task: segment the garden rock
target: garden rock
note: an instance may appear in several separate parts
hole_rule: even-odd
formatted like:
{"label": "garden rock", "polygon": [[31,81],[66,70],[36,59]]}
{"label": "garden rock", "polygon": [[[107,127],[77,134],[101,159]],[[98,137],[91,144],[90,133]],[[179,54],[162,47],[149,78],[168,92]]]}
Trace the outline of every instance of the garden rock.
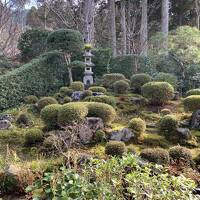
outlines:
{"label": "garden rock", "polygon": [[81,100],[83,96],[83,92],[81,91],[75,91],[71,94],[73,95],[71,96],[74,101],[78,101]]}
{"label": "garden rock", "polygon": [[127,128],[123,128],[122,130],[118,131],[114,131],[111,133],[110,140],[121,141],[127,142],[132,138],[134,138],[134,133]]}
{"label": "garden rock", "polygon": [[86,119],[86,123],[89,127],[91,129],[96,132],[97,130],[102,129],[104,128],[104,124],[102,119],[101,118],[93,117],[89,117],[87,118]]}
{"label": "garden rock", "polygon": [[180,94],[177,90],[176,92],[175,90],[174,95],[172,99],[173,100],[175,101],[180,99]]}
{"label": "garden rock", "polygon": [[104,93],[100,92],[93,92],[92,94],[93,96],[97,96],[104,95]]}
{"label": "garden rock", "polygon": [[134,104],[135,105],[145,105],[146,103],[146,99],[142,97],[131,97],[130,100],[130,102]]}
{"label": "garden rock", "polygon": [[200,129],[200,109],[195,111],[194,111],[192,115],[191,122],[191,128],[198,129]]}
{"label": "garden rock", "polygon": [[78,138],[80,139],[80,143],[84,145],[91,143],[91,142],[93,138],[94,132],[88,125],[85,125],[81,126],[79,131]]}
{"label": "garden rock", "polygon": [[182,121],[180,121],[180,126],[183,127],[190,127],[190,119],[186,119]]}
{"label": "garden rock", "polygon": [[192,135],[190,129],[186,128],[177,128],[177,132],[178,132],[180,138],[184,140],[188,140],[192,138]]}
{"label": "garden rock", "polygon": [[10,121],[6,120],[0,120],[0,130],[2,130],[9,129],[12,125]]}
{"label": "garden rock", "polygon": [[4,114],[0,115],[0,120],[7,120],[11,122],[13,119],[13,117],[9,114]]}
{"label": "garden rock", "polygon": [[146,127],[147,125],[147,128],[156,128],[156,126],[157,128],[156,123],[147,123]]}

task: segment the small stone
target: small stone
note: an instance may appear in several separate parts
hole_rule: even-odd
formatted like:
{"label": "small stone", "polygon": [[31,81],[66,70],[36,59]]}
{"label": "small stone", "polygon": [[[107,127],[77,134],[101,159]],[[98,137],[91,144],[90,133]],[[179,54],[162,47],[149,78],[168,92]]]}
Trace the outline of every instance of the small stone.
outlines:
{"label": "small stone", "polygon": [[89,127],[91,129],[95,131],[96,133],[97,130],[102,129],[104,128],[104,124],[102,119],[97,117],[89,117],[87,118],[86,119],[86,123]]}
{"label": "small stone", "polygon": [[175,90],[174,95],[172,99],[173,100],[175,101],[180,99],[180,94],[177,90],[176,92]]}
{"label": "small stone", "polygon": [[114,131],[111,133],[110,140],[121,141],[127,142],[132,138],[134,137],[134,133],[130,131],[131,130],[127,128],[123,128],[123,129],[118,131]]}
{"label": "small stone", "polygon": [[11,128],[12,125],[10,121],[6,120],[0,120],[0,130],[3,130]]}
{"label": "small stone", "polygon": [[149,128],[156,128],[156,123],[147,123],[146,127]]}
{"label": "small stone", "polygon": [[11,122],[13,120],[13,116],[12,118],[11,114],[1,114],[0,116],[0,120],[7,120]]}
{"label": "small stone", "polygon": [[100,92],[93,92],[92,94],[93,96],[97,96],[104,95],[104,93]]}
{"label": "small stone", "polygon": [[131,97],[130,100],[130,102],[136,105],[144,105],[148,102],[147,101],[144,97]]}
{"label": "small stone", "polygon": [[186,120],[180,121],[180,126],[185,128],[186,127],[190,127],[190,120],[188,119],[184,119]]}
{"label": "small stone", "polygon": [[191,122],[191,128],[196,129],[200,129],[200,109],[195,111],[194,111],[192,115]]}
{"label": "small stone", "polygon": [[192,135],[190,129],[186,128],[177,128],[177,132],[178,132],[180,138],[184,140],[188,140],[192,138]]}
{"label": "small stone", "polygon": [[72,94],[71,98],[75,101],[80,101],[82,99],[83,95],[83,91],[74,91]]}

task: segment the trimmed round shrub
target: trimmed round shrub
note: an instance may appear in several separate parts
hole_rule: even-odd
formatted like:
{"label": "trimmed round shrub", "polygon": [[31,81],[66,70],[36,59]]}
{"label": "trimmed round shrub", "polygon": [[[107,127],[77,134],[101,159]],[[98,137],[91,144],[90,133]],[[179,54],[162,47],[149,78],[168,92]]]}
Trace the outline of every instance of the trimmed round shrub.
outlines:
{"label": "trimmed round shrub", "polygon": [[159,73],[155,76],[154,81],[163,82],[167,82],[173,86],[175,88],[177,87],[177,83],[178,81],[176,76],[172,74],[168,73],[164,73],[162,72],[160,73]]}
{"label": "trimmed round shrub", "polygon": [[16,122],[18,125],[23,126],[28,126],[32,125],[32,121],[30,115],[27,113],[20,113],[17,117]]}
{"label": "trimmed round shrub", "polygon": [[169,161],[169,154],[167,150],[160,148],[149,148],[142,150],[142,152],[140,153],[140,157],[143,159],[153,163],[162,164],[167,164]]}
{"label": "trimmed round shrub", "polygon": [[171,160],[172,159],[174,161],[183,161],[188,163],[192,160],[192,156],[191,152],[188,148],[180,146],[173,146],[175,147],[171,147],[169,150],[169,155]]}
{"label": "trimmed round shrub", "polygon": [[59,108],[58,117],[58,124],[62,126],[64,126],[73,122],[78,122],[82,121],[86,117],[88,113],[88,109],[84,104],[78,103],[70,103],[63,105],[60,110]]}
{"label": "trimmed round shrub", "polygon": [[189,96],[196,95],[200,95],[200,89],[199,88],[197,89],[193,89],[188,91],[186,94],[187,98]]}
{"label": "trimmed round shrub", "polygon": [[74,81],[76,82],[72,82],[70,86],[70,88],[74,91],[83,91],[84,89],[84,84],[83,83],[79,81]]}
{"label": "trimmed round shrub", "polygon": [[113,156],[120,156],[120,157],[126,152],[126,148],[124,142],[115,141],[111,141],[107,143],[105,147],[105,154]]}
{"label": "trimmed round shrub", "polygon": [[172,114],[171,110],[169,109],[162,109],[160,112],[162,116],[168,115]]}
{"label": "trimmed round shrub", "polygon": [[58,115],[59,108],[60,110],[62,106],[58,104],[51,104],[53,105],[49,105],[45,107],[42,109],[40,115],[41,113],[41,117],[45,124],[49,129],[53,129],[57,127],[58,123],[57,121]]}
{"label": "trimmed round shrub", "polygon": [[108,88],[112,88],[113,87],[113,83],[120,80],[124,80],[126,79],[124,75],[119,73],[113,73],[109,74],[105,74],[103,77],[102,83],[104,87]]}
{"label": "trimmed round shrub", "polygon": [[116,112],[114,108],[110,105],[104,103],[94,102],[89,102],[91,103],[87,103],[88,113],[88,117],[98,117],[102,119],[105,124],[110,124],[113,120],[114,122],[114,120],[116,116]]}
{"label": "trimmed round shrub", "polygon": [[134,118],[129,122],[128,126],[134,133],[136,137],[138,137],[143,133],[144,133],[146,129],[146,125],[145,121],[140,118]]}
{"label": "trimmed round shrub", "polygon": [[97,130],[94,136],[94,140],[96,143],[100,143],[104,141],[106,136],[104,131],[102,130]]}
{"label": "trimmed round shrub", "polygon": [[151,77],[147,74],[142,73],[140,74],[136,74],[132,76],[130,82],[131,80],[131,89],[132,87],[135,91],[140,93],[141,91],[141,87],[145,84],[151,81]]}
{"label": "trimmed round shrub", "polygon": [[26,96],[24,99],[25,104],[34,104],[38,102],[38,98],[37,97],[33,95],[28,95],[30,96]]}
{"label": "trimmed round shrub", "polygon": [[106,88],[99,86],[93,86],[88,89],[91,90],[93,92],[97,92],[106,93],[107,92]]}
{"label": "trimmed round shrub", "polygon": [[54,104],[58,104],[58,102],[55,98],[51,97],[45,97],[41,98],[38,102],[38,109],[41,110],[46,106],[49,105]]}
{"label": "trimmed round shrub", "polygon": [[177,121],[176,116],[172,115],[166,115],[160,119],[158,125],[160,134],[164,135],[167,138],[173,138],[176,134],[176,130],[178,126],[178,119]]}
{"label": "trimmed round shrub", "polygon": [[83,99],[87,97],[92,96],[92,91],[90,90],[84,90],[82,96]]}
{"label": "trimmed round shrub", "polygon": [[67,96],[65,98],[64,96],[63,102],[64,104],[68,103],[72,101],[72,98]]}
{"label": "trimmed round shrub", "polygon": [[117,81],[113,84],[114,92],[118,94],[122,94],[127,93],[127,92],[129,88],[129,83],[128,85],[127,81],[123,80],[118,80],[120,81]]}
{"label": "trimmed round shrub", "polygon": [[132,145],[131,145],[127,146],[126,150],[127,148],[127,153],[134,154],[136,154],[135,147]]}
{"label": "trimmed round shrub", "polygon": [[35,129],[30,129],[26,132],[25,139],[25,145],[27,146],[31,146],[43,141],[43,133],[40,129],[34,128]]}
{"label": "trimmed round shrub", "polygon": [[56,93],[55,95],[54,93],[54,98],[60,103],[63,97],[64,96],[60,93]]}
{"label": "trimmed round shrub", "polygon": [[189,96],[184,99],[183,102],[184,107],[185,111],[190,111],[192,112],[197,110],[200,109],[200,95],[191,95],[193,96]]}
{"label": "trimmed round shrub", "polygon": [[61,87],[59,91],[59,92],[63,97],[66,96],[71,96],[73,92],[73,90],[67,87]]}
{"label": "trimmed round shrub", "polygon": [[151,104],[156,105],[162,105],[166,103],[173,98],[174,94],[174,90],[173,86],[166,82],[149,82],[142,86],[142,93],[144,97],[148,99]]}
{"label": "trimmed round shrub", "polygon": [[116,106],[116,102],[115,98],[111,96],[101,95],[99,96],[90,96],[85,98],[84,101],[91,102],[99,102],[108,104],[114,107]]}

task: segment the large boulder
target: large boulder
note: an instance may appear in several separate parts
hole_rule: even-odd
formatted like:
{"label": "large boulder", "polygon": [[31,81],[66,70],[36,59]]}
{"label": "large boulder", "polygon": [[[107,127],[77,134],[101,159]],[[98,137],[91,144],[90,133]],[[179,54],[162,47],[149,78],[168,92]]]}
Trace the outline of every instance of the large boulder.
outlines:
{"label": "large boulder", "polygon": [[123,128],[122,130],[117,131],[113,131],[110,136],[110,140],[121,141],[127,142],[131,139],[134,138],[134,134],[131,130],[127,128]]}
{"label": "large boulder", "polygon": [[104,128],[104,124],[102,119],[97,117],[87,117],[86,119],[86,123],[89,127],[91,129],[94,131],[96,131],[100,129],[103,129]]}
{"label": "large boulder", "polygon": [[199,109],[195,111],[194,111],[192,115],[191,122],[190,126],[191,124],[191,128],[198,129],[200,129],[200,109]]}
{"label": "large boulder", "polygon": [[74,91],[71,96],[72,100],[76,101],[80,101],[83,97],[83,91]]}

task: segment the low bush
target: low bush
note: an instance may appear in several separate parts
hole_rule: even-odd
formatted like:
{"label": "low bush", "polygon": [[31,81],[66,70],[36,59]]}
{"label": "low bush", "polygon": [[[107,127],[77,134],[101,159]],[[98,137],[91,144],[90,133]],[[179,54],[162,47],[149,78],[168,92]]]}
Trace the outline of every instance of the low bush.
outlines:
{"label": "low bush", "polygon": [[88,113],[88,109],[87,106],[81,103],[70,103],[63,105],[60,110],[59,108],[58,117],[58,124],[62,126],[64,126],[73,122],[78,122],[82,121],[86,117]]}
{"label": "low bush", "polygon": [[38,102],[38,98],[37,97],[33,95],[28,95],[30,96],[26,96],[24,99],[25,104],[34,104]]}
{"label": "low bush", "polygon": [[188,91],[186,94],[187,98],[189,96],[196,95],[200,95],[200,89],[199,88],[197,89],[193,89]]}
{"label": "low bush", "polygon": [[84,101],[91,102],[99,102],[108,104],[114,107],[116,106],[116,101],[114,97],[110,96],[102,95],[98,95],[100,96],[90,96],[85,98]]}
{"label": "low bush", "polygon": [[72,82],[70,86],[70,90],[71,89],[74,91],[83,91],[84,89],[84,84],[83,83],[79,81],[74,81],[76,82]]}
{"label": "low bush", "polygon": [[127,93],[128,90],[130,86],[129,85],[127,82],[128,81],[122,80],[118,80],[120,81],[117,81],[113,84],[114,92],[118,94],[123,94]]}
{"label": "low bush", "polygon": [[115,109],[111,106],[107,104],[103,103],[95,102],[91,102],[89,103],[85,103],[87,104],[88,112],[88,117],[98,117],[102,119],[105,124],[110,124],[113,120],[114,122],[115,116],[116,118],[116,113]]}
{"label": "low bush", "polygon": [[32,120],[29,114],[27,113],[20,113],[17,117],[16,121],[17,125],[19,125],[21,127],[28,126],[32,125]]}
{"label": "low bush", "polygon": [[51,97],[45,97],[41,98],[38,102],[38,109],[41,110],[46,106],[49,105],[54,104],[58,104],[58,102],[55,98]]}
{"label": "low bush", "polygon": [[63,97],[66,96],[71,96],[73,92],[73,90],[67,87],[61,87],[59,91],[59,92]]}
{"label": "low bush", "polygon": [[160,112],[162,116],[163,116],[167,115],[172,114],[171,110],[167,109],[162,109]]}
{"label": "low bush", "polygon": [[165,137],[169,139],[174,139],[172,138],[176,137],[176,130],[178,126],[178,119],[177,121],[176,116],[172,115],[166,115],[160,119],[158,125],[160,134],[164,135]]}
{"label": "low bush", "polygon": [[132,154],[136,154],[136,151],[134,146],[132,145],[131,145],[127,146],[126,150],[127,148],[127,153]]}
{"label": "low bush", "polygon": [[149,160],[147,161],[155,163],[160,164],[167,164],[169,161],[169,154],[167,150],[160,148],[150,148],[142,150],[141,154],[140,152],[140,156],[142,159]]}
{"label": "low bush", "polygon": [[63,95],[60,93],[55,93],[53,97],[60,103],[62,101]]}
{"label": "low bush", "polygon": [[88,89],[91,90],[93,92],[97,92],[106,93],[107,92],[106,88],[99,86],[93,86]]}
{"label": "low bush", "polygon": [[107,143],[105,147],[105,154],[113,156],[120,156],[120,157],[126,152],[126,148],[124,143],[123,142],[115,141],[111,141]]}
{"label": "low bush", "polygon": [[25,138],[25,145],[27,146],[31,146],[43,141],[43,133],[40,129],[34,128],[33,129],[29,129],[26,133]]}
{"label": "low bush", "polygon": [[141,87],[145,84],[151,81],[151,77],[147,74],[142,73],[140,74],[136,74],[131,77],[131,88],[133,88],[136,92],[140,93],[141,91]]}
{"label": "low bush", "polygon": [[173,86],[175,88],[177,87],[177,83],[178,81],[176,76],[172,74],[168,73],[164,73],[162,72],[160,73],[159,73],[155,76],[154,81],[163,82],[167,82]]}
{"label": "low bush", "polygon": [[191,95],[193,96],[189,96],[184,99],[183,102],[184,107],[185,111],[190,111],[192,112],[198,110],[200,107],[200,95]]}
{"label": "low bush", "polygon": [[137,138],[141,136],[141,134],[145,132],[146,128],[146,124],[145,121],[140,118],[134,118],[129,122],[128,126],[133,132]]}
{"label": "low bush", "polygon": [[92,96],[92,91],[90,90],[84,90],[82,96],[83,99],[87,97]]}
{"label": "low bush", "polygon": [[63,102],[64,104],[68,103],[72,101],[72,98],[67,96],[65,98],[64,96]]}
{"label": "low bush", "polygon": [[45,124],[48,128],[48,129],[52,129],[57,128],[58,124],[58,121],[57,121],[59,109],[61,109],[61,105],[57,104],[51,104],[53,105],[49,105],[45,107],[42,109],[40,115],[41,113],[41,117]]}
{"label": "low bush", "polygon": [[104,141],[106,136],[104,131],[102,130],[97,130],[94,136],[94,140],[96,143],[100,143]]}
{"label": "low bush", "polygon": [[53,135],[49,135],[51,136],[46,137],[43,142],[43,146],[46,150],[51,151],[57,151],[56,146],[58,143],[60,147],[60,141],[58,137],[59,136]]}
{"label": "low bush", "polygon": [[191,152],[188,148],[180,146],[173,146],[175,147],[171,147],[169,150],[169,155],[171,160],[172,159],[174,161],[183,161],[187,163],[190,163],[192,158],[192,156]]}
{"label": "low bush", "polygon": [[113,73],[109,74],[105,74],[103,77],[102,83],[104,87],[108,88],[112,88],[113,87],[113,83],[120,80],[124,80],[126,79],[124,75],[119,73]]}
{"label": "low bush", "polygon": [[174,90],[173,86],[166,82],[149,82],[142,86],[142,93],[144,97],[148,99],[151,104],[156,105],[162,105],[166,103],[171,99],[173,98],[174,94]]}

